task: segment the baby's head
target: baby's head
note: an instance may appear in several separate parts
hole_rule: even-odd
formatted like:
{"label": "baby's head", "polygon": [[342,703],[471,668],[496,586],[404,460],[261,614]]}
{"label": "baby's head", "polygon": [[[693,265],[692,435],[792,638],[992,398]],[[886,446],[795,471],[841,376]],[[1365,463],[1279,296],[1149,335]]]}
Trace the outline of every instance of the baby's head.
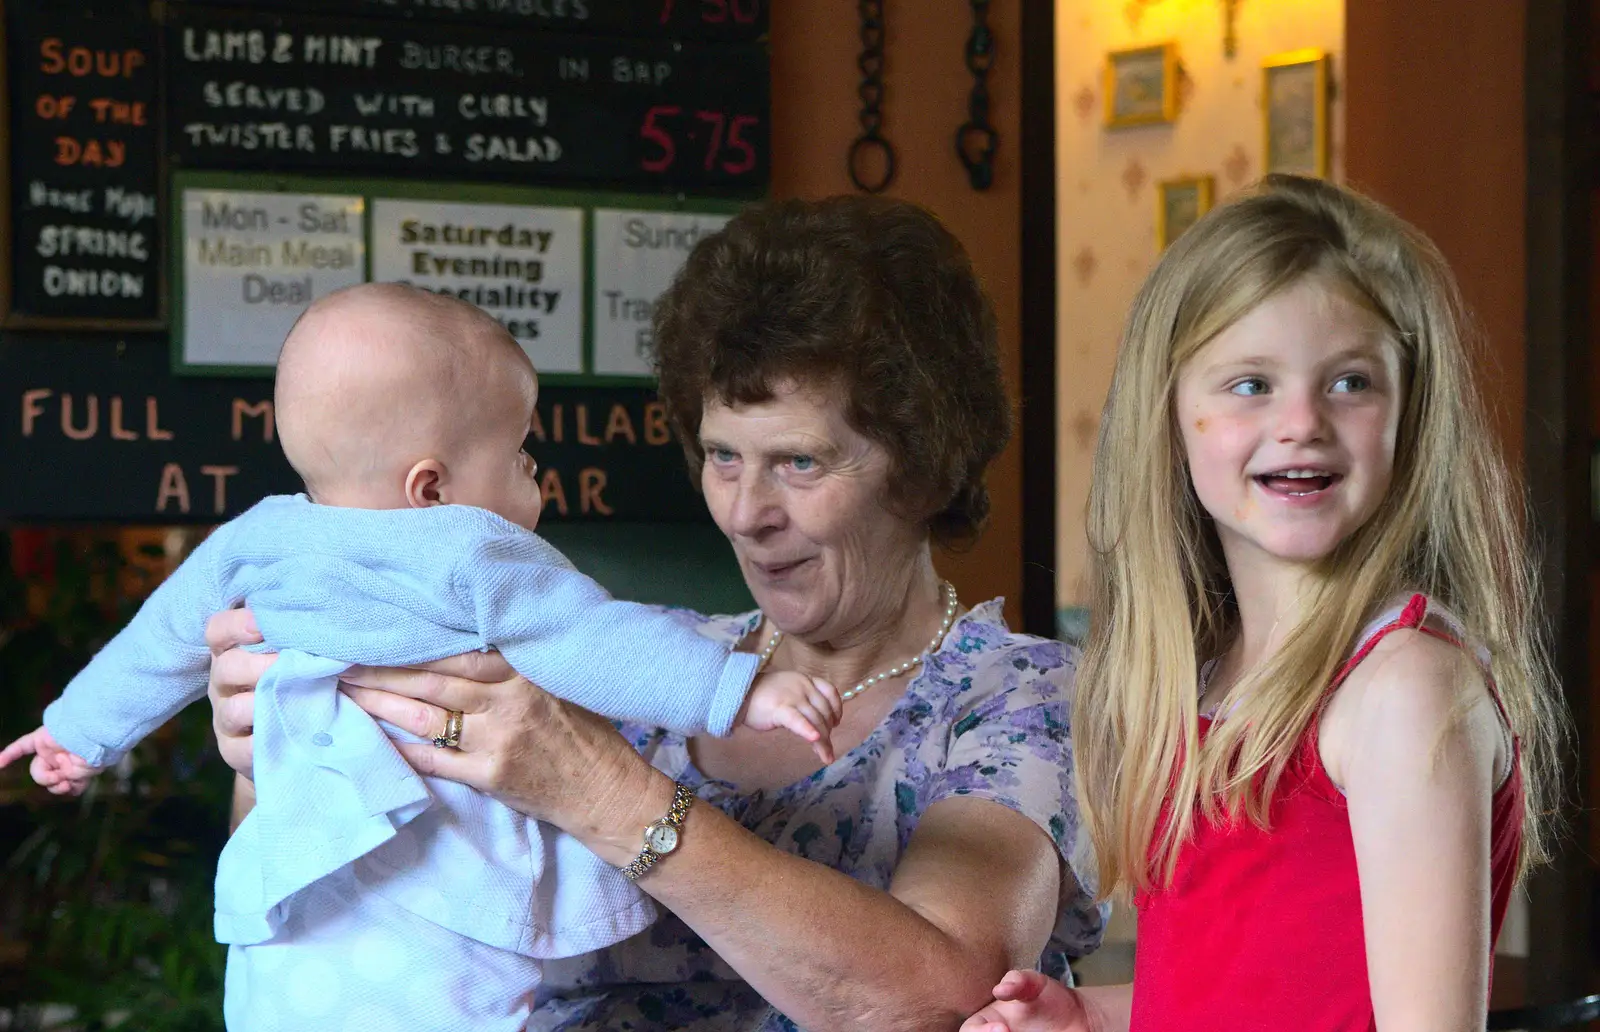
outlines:
{"label": "baby's head", "polygon": [[314,302],[291,329],[279,358],[275,398],[276,422],[284,450],[315,502],[336,506],[379,509],[461,504],[481,507],[532,530],[543,506],[533,461],[522,448],[534,415],[538,381],[531,361],[499,322],[471,304],[401,284],[377,283],[344,288]]}

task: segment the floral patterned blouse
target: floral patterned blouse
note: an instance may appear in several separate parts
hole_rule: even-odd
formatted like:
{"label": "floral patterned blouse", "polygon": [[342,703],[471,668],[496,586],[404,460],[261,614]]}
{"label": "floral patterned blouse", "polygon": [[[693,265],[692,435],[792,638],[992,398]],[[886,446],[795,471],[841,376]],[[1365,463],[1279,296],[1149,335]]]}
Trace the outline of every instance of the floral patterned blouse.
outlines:
{"label": "floral patterned blouse", "polygon": [[[1072,784],[1070,692],[1077,652],[1064,644],[1008,631],[997,598],[962,616],[906,689],[899,703],[861,745],[803,780],[777,790],[737,794],[728,783],[704,777],[693,765],[683,735],[625,724],[622,731],[654,766],[694,789],[697,794],[776,847],[836,869],[878,889],[885,889],[925,810],[955,795],[989,799],[1025,815],[1047,832],[1077,878],[1063,877],[1055,928],[1039,965],[1052,976],[1067,977],[1067,962],[1098,947],[1107,914],[1084,888],[1095,875],[1081,835]],[[665,911],[652,927],[604,951],[547,963],[528,1029],[533,1032],[682,1029],[703,1032],[793,1032],[795,1025],[772,1008],[680,920]],[[733,646],[757,627],[760,613],[711,618],[683,611],[682,618],[704,635]]]}

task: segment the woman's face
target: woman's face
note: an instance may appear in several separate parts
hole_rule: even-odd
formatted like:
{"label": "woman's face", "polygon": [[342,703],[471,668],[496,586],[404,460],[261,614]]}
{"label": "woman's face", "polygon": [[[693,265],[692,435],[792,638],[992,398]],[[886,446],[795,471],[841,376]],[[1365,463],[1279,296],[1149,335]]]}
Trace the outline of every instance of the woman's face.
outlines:
{"label": "woman's face", "polygon": [[768,402],[731,406],[708,398],[699,434],[705,457],[701,484],[714,520],[731,541],[745,579],[758,605],[780,630],[808,641],[845,645],[853,636],[871,634],[880,618],[892,618],[902,604],[927,538],[925,528],[887,509],[890,458],[885,449],[850,427],[835,392],[782,384]]}

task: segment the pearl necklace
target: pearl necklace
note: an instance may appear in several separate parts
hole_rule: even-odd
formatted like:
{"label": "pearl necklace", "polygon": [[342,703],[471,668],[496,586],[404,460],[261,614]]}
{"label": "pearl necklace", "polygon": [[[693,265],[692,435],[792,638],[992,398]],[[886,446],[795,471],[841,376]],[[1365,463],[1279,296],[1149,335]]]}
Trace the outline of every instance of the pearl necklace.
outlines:
{"label": "pearl necklace", "polygon": [[[897,677],[908,672],[921,664],[925,655],[931,653],[937,649],[952,626],[959,603],[956,591],[949,582],[942,582],[942,592],[945,605],[943,618],[940,626],[921,654],[903,661],[892,667],[869,676],[851,688],[841,693],[841,700],[847,701],[881,681]],[[758,655],[758,671],[765,668],[784,636],[782,630],[775,630],[771,638]]]}

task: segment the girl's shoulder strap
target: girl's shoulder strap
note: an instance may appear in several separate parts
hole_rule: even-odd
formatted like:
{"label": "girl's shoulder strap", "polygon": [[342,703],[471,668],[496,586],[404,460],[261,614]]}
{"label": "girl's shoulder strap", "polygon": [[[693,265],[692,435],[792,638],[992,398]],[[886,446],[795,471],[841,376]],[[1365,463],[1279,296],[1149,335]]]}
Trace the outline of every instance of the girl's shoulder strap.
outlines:
{"label": "girl's shoulder strap", "polygon": [[1331,687],[1339,686],[1385,637],[1398,630],[1414,630],[1446,642],[1471,653],[1487,673],[1489,657],[1486,650],[1469,642],[1467,631],[1462,621],[1447,609],[1436,603],[1423,593],[1415,593],[1402,603],[1388,607],[1363,629],[1350,656],[1334,676]]}
{"label": "girl's shoulder strap", "polygon": [[[1355,649],[1331,681],[1328,691],[1329,695],[1347,679],[1351,673],[1376,647],[1383,638],[1398,630],[1414,630],[1448,643],[1469,653],[1479,665],[1499,718],[1499,728],[1507,744],[1507,771],[1500,777],[1498,792],[1508,784],[1511,773],[1518,769],[1520,744],[1491,672],[1489,651],[1484,646],[1472,641],[1464,623],[1457,616],[1422,593],[1414,593],[1404,603],[1388,608],[1369,624],[1358,637]],[[1316,735],[1309,737],[1311,748],[1316,749]]]}
{"label": "girl's shoulder strap", "polygon": [[1507,716],[1490,672],[1490,657],[1486,648],[1471,641],[1463,621],[1449,610],[1422,593],[1414,593],[1404,603],[1387,608],[1362,631],[1350,656],[1335,675],[1330,685],[1330,691],[1343,683],[1360,663],[1368,656],[1385,637],[1398,630],[1414,630],[1448,643],[1469,653],[1477,661],[1488,683],[1491,695],[1504,720]]}
{"label": "girl's shoulder strap", "polygon": [[1371,653],[1384,638],[1395,631],[1405,629],[1418,629],[1427,618],[1429,601],[1426,595],[1417,593],[1401,604],[1388,607],[1369,623],[1358,636],[1350,656],[1335,674],[1329,687],[1330,691],[1343,683],[1350,675]]}

